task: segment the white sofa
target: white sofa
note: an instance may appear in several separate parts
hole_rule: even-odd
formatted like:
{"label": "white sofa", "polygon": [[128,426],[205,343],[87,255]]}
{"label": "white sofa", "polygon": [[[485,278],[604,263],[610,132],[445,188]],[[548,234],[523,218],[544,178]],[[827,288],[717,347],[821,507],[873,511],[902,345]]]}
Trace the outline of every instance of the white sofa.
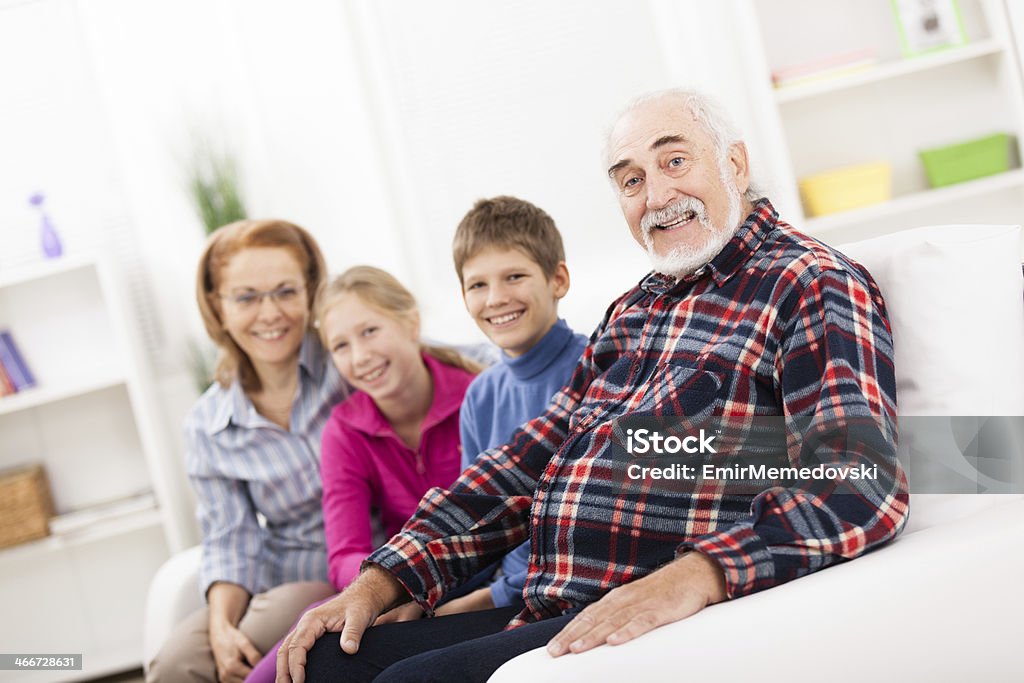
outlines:
{"label": "white sofa", "polygon": [[[687,620],[660,628],[628,644],[552,659],[540,648],[509,661],[492,676],[491,683],[553,682],[752,680],[759,677],[822,676],[832,680],[1024,681],[1024,654],[1021,622],[1024,616],[1024,494],[920,494],[912,496],[910,522],[898,540],[861,558],[763,592],[709,608]],[[840,247],[871,270],[886,298],[894,330],[900,415],[1024,415],[1024,284],[1020,264],[1020,229],[1014,226],[941,226],[918,229]],[[147,605],[144,660],[148,662],[175,622],[200,604],[196,583],[196,548],[171,559],[154,580]],[[952,431],[941,436],[904,434],[900,447],[934,447],[938,440],[958,457],[962,444]],[[1019,424],[1007,458],[1023,460],[1024,440]]]}
{"label": "white sofa", "polygon": [[[1024,654],[1021,650],[1021,615],[1024,608],[1024,583],[1018,579],[1024,562],[1024,500],[1019,496],[1000,496],[982,511],[939,496],[928,502],[914,500],[916,519],[937,513],[935,526],[915,525],[890,545],[847,564],[837,566],[763,592],[709,608],[688,619],[656,630],[631,643],[553,659],[540,648],[509,661],[490,678],[490,683],[565,683],[717,681],[794,680],[865,681],[1024,681]],[[958,509],[954,515],[940,509],[951,504]]]}
{"label": "white sofa", "polygon": [[190,614],[204,605],[199,586],[200,546],[194,546],[174,555],[161,566],[150,584],[147,596],[143,629],[143,662],[146,669],[154,658],[174,627]]}

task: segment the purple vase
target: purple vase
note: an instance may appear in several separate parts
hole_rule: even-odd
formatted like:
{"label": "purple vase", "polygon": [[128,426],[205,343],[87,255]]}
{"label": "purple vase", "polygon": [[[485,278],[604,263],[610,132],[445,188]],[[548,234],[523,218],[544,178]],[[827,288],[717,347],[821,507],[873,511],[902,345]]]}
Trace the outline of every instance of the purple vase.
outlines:
{"label": "purple vase", "polygon": [[41,192],[37,192],[30,197],[30,204],[39,209],[41,217],[40,238],[42,250],[46,258],[52,259],[60,257],[63,253],[63,249],[61,240],[49,217],[43,208],[43,204],[45,197]]}

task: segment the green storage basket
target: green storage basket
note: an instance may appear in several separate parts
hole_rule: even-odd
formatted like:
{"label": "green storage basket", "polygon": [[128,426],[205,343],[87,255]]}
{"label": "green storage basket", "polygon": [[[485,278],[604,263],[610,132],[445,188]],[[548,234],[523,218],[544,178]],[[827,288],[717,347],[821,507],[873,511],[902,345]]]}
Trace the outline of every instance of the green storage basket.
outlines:
{"label": "green storage basket", "polygon": [[1010,163],[1010,150],[1013,139],[1009,134],[995,134],[978,139],[953,145],[921,151],[919,155],[924,166],[930,186],[934,188],[946,186],[1007,171]]}

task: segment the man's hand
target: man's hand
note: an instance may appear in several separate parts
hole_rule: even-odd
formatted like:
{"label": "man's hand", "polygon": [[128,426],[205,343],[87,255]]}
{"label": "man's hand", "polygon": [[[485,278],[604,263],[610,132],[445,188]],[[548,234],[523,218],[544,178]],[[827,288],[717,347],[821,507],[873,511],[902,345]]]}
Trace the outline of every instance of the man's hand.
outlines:
{"label": "man's hand", "polygon": [[318,638],[328,631],[341,631],[340,644],[343,651],[351,655],[357,653],[362,635],[378,616],[400,602],[409,599],[409,595],[398,581],[386,571],[374,566],[366,570],[347,588],[335,598],[306,613],[284,640],[277,653],[276,670],[276,683],[304,683],[307,654]]}
{"label": "man's hand", "polygon": [[222,622],[215,625],[211,624],[211,629],[209,635],[211,647],[215,662],[217,677],[221,683],[241,683],[263,656],[241,631],[229,623]]}
{"label": "man's hand", "polygon": [[452,600],[444,604],[435,610],[435,616],[443,616],[453,614],[491,609],[495,607],[493,600],[491,591],[489,587],[485,587],[476,590],[468,594]]}
{"label": "man's hand", "polygon": [[642,578],[614,589],[599,600],[585,608],[558,634],[546,645],[549,655],[556,657],[569,652],[580,653],[606,643],[613,645],[622,644],[662,625],[681,620],[694,614],[709,605],[724,600],[726,596],[723,572],[714,561],[702,554],[692,551]]}

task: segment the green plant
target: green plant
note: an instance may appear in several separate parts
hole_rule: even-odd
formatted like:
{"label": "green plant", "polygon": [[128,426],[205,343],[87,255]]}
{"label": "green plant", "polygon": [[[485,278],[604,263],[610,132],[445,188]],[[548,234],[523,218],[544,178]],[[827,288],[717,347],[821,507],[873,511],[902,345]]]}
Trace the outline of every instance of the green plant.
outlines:
{"label": "green plant", "polygon": [[202,141],[197,146],[187,173],[188,189],[199,217],[202,221],[207,235],[221,226],[247,217],[244,199],[241,189],[238,168],[234,158],[230,153],[223,151],[215,151],[212,146]]}

